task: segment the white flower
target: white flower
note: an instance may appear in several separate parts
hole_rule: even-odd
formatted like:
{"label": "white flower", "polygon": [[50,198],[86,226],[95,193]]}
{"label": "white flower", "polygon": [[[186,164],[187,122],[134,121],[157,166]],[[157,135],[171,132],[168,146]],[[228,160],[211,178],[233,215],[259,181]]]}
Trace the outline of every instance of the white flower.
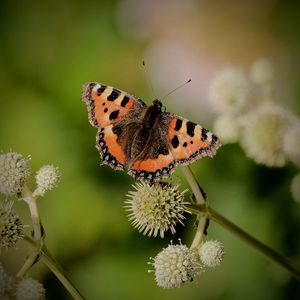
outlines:
{"label": "white flower", "polygon": [[2,248],[6,249],[10,247],[14,247],[17,241],[23,237],[23,232],[24,226],[18,216],[14,209],[12,209],[13,202],[9,202],[5,203],[1,202],[0,205],[0,253]]}
{"label": "white flower", "polygon": [[273,78],[274,73],[272,64],[268,59],[264,59],[264,58],[256,61],[252,66],[250,72],[250,77],[253,81],[255,83],[263,85],[266,84],[270,83]]}
{"label": "white flower", "polygon": [[223,260],[224,256],[224,246],[218,241],[206,241],[198,249],[200,257],[201,260],[204,265],[210,267],[215,267],[220,265]]}
{"label": "white flower", "polygon": [[29,158],[24,158],[20,153],[15,152],[9,152],[0,155],[0,192],[8,195],[12,195],[16,194],[21,191],[27,180],[31,176],[31,171],[28,165]]}
{"label": "white flower", "polygon": [[59,182],[61,176],[58,168],[53,166],[54,165],[45,165],[37,172],[36,177],[37,189],[33,192],[33,196],[42,196],[46,193],[44,192],[51,190],[55,187],[56,187]]}
{"label": "white flower", "polygon": [[155,278],[158,286],[165,288],[169,288],[180,287],[183,283],[193,281],[195,277],[199,274],[201,267],[198,254],[193,250],[190,249],[186,246],[181,244],[175,245],[170,244],[167,248],[163,249],[153,260],[152,265],[154,266]]}
{"label": "white flower", "polygon": [[44,289],[42,284],[36,280],[33,279],[28,277],[21,280],[18,284],[16,290],[16,300],[41,300],[45,299],[45,289]]}
{"label": "white flower", "polygon": [[291,115],[281,107],[269,103],[267,103],[250,112],[241,118],[242,131],[241,140],[241,144],[248,156],[258,163],[264,164],[268,166],[274,166],[281,167],[285,164],[286,158],[283,148],[283,143],[284,135],[292,120]]}
{"label": "white flower", "polygon": [[298,119],[298,122],[296,122],[291,126],[288,128],[284,135],[284,141],[283,148],[285,153],[290,160],[297,165],[300,166],[300,122]]}
{"label": "white flower", "polygon": [[242,71],[238,69],[234,68],[226,68],[217,75],[211,82],[209,88],[209,95],[214,104],[216,110],[220,112],[237,112],[243,110],[246,106],[248,101],[250,97],[250,90],[249,83],[246,77]]}
{"label": "white flower", "polygon": [[179,191],[177,186],[171,186],[170,184],[162,183],[156,183],[149,185],[144,182],[139,182],[134,185],[135,191],[130,191],[127,195],[127,199],[125,203],[126,210],[129,212],[129,218],[137,229],[144,234],[148,234],[148,236],[157,236],[158,232],[163,239],[165,231],[170,229],[173,234],[175,233],[175,226],[177,222],[182,223],[184,210],[183,206],[184,202],[184,192]]}
{"label": "white flower", "polygon": [[294,177],[291,184],[291,192],[294,199],[296,201],[300,203],[300,173]]}
{"label": "white flower", "polygon": [[213,132],[217,135],[224,144],[233,143],[234,143],[238,142],[240,131],[239,122],[238,124],[237,118],[230,114],[222,114],[218,116],[217,116],[214,122],[213,129],[214,127]]}

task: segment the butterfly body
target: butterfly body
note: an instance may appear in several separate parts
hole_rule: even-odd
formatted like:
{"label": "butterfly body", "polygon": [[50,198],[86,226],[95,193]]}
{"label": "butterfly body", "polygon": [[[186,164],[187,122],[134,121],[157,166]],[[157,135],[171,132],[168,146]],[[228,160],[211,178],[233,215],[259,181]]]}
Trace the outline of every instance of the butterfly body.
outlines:
{"label": "butterfly body", "polygon": [[99,83],[93,82],[84,85],[82,99],[87,105],[90,123],[98,129],[96,144],[102,159],[102,163],[108,165],[114,169],[121,170],[128,169],[128,173],[134,177],[138,178],[151,182],[158,181],[169,175],[174,171],[177,164],[181,164],[186,165],[204,156],[214,156],[216,151],[221,146],[218,138],[210,132],[199,125],[171,113],[162,111],[162,103],[157,99],[148,107],[142,100],[117,89]]}

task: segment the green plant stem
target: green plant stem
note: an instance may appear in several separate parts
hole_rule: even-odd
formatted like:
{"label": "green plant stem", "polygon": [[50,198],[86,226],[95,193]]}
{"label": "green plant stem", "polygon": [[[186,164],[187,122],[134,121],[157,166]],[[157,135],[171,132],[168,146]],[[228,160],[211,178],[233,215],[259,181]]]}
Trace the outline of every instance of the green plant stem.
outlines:
{"label": "green plant stem", "polygon": [[63,269],[60,265],[50,253],[48,249],[47,249],[45,245],[40,249],[40,248],[40,246],[37,242],[30,238],[26,236],[25,235],[24,239],[29,245],[35,249],[39,249],[39,254],[41,255],[41,259],[47,266],[55,275],[63,285],[66,289],[72,296],[75,300],[83,300],[85,299],[80,293],[65,273]]}
{"label": "green plant stem", "polygon": [[29,208],[32,220],[33,229],[34,233],[34,239],[37,241],[42,241],[42,234],[40,218],[39,213],[37,206],[36,200],[35,196],[34,198],[30,189],[29,189],[27,185],[25,185],[22,192],[22,197],[23,199],[27,204]]}
{"label": "green plant stem", "polygon": [[291,265],[291,262],[268,246],[258,240],[227,219],[223,216],[213,209],[209,207],[200,206],[196,205],[186,205],[187,210],[193,213],[197,213],[199,215],[208,214],[212,220],[218,223],[246,242],[257,250],[265,255],[288,271],[295,279],[300,282],[300,272]]}
{"label": "green plant stem", "polygon": [[[40,245],[40,249],[43,245],[43,239],[41,223],[38,209],[36,201],[36,199],[33,195],[31,191],[26,184],[23,188],[22,193],[22,199],[25,201],[29,208],[32,221],[33,233],[34,240]],[[29,254],[25,261],[23,265],[17,274],[17,277],[21,278],[22,277],[26,274],[37,260],[39,256],[39,251],[35,249],[33,249]]]}
{"label": "green plant stem", "polygon": [[[204,193],[195,178],[192,172],[188,166],[181,166],[184,174],[191,188],[196,200],[196,203],[200,205],[205,205],[206,207],[206,197]],[[191,245],[191,248],[194,248],[198,246],[201,242],[203,238],[205,229],[208,219],[206,215],[198,215],[197,219],[198,223],[197,230]]]}

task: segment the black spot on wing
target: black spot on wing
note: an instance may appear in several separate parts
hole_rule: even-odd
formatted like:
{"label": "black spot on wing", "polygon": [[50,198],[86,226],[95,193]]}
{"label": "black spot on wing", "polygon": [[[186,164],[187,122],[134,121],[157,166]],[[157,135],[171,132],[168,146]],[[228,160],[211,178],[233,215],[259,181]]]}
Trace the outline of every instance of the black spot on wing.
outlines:
{"label": "black spot on wing", "polygon": [[176,122],[175,128],[173,128],[177,131],[179,131],[181,129],[183,121],[181,119],[177,119]]}
{"label": "black spot on wing", "polygon": [[113,101],[117,99],[119,97],[120,93],[120,92],[114,89],[113,89],[111,93],[107,98],[108,101]]}
{"label": "black spot on wing", "polygon": [[174,149],[176,149],[177,148],[179,144],[179,140],[177,136],[178,135],[174,135],[174,136],[171,141],[171,143]]}
{"label": "black spot on wing", "polygon": [[187,147],[187,142],[184,142],[183,145],[183,147]]}
{"label": "black spot on wing", "polygon": [[107,86],[103,85],[101,87],[97,89],[97,96],[99,96],[105,91],[106,87]]}
{"label": "black spot on wing", "polygon": [[126,106],[129,101],[129,97],[125,95],[121,102],[121,106],[123,107],[127,107]]}
{"label": "black spot on wing", "polygon": [[186,124],[187,128],[187,134],[192,137],[194,136],[194,132],[196,125],[196,124],[190,121],[189,120]]}
{"label": "black spot on wing", "polygon": [[204,128],[202,128],[201,137],[201,141],[204,141],[208,138],[207,137],[208,130]]}
{"label": "black spot on wing", "polygon": [[214,144],[218,143],[219,140],[218,137],[213,134],[212,135],[212,143]]}
{"label": "black spot on wing", "polygon": [[113,120],[117,118],[119,113],[119,110],[114,110],[116,111],[111,112],[109,116],[109,120]]}
{"label": "black spot on wing", "polygon": [[105,114],[108,110],[108,108],[105,108],[104,111]]}

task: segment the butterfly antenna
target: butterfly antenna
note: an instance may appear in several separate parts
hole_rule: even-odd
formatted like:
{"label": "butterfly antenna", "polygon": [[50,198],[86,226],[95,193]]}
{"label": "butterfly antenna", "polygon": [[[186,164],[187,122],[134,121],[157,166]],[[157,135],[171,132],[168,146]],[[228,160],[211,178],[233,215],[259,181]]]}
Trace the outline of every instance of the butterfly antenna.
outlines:
{"label": "butterfly antenna", "polygon": [[187,84],[191,82],[191,79],[189,79],[189,80],[175,88],[176,89],[171,90],[170,92],[165,95],[163,95],[165,96],[161,98],[164,99],[179,89],[183,87]]}
{"label": "butterfly antenna", "polygon": [[142,64],[144,72],[145,72],[146,78],[147,83],[150,88],[153,98],[155,98],[154,88],[153,87],[152,82],[149,76],[148,75],[147,68],[146,70],[146,65],[144,60],[142,60]]}

